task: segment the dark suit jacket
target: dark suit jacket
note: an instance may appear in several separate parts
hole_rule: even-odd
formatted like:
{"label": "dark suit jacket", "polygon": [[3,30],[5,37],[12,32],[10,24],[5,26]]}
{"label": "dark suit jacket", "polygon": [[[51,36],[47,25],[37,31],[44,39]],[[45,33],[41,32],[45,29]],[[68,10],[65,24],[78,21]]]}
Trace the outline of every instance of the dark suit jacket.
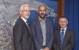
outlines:
{"label": "dark suit jacket", "polygon": [[74,36],[75,36],[73,31],[67,28],[65,35],[63,44],[61,46],[60,35],[60,29],[59,28],[55,30],[54,35],[54,50],[61,50],[62,47],[62,50],[72,50],[74,45]]}
{"label": "dark suit jacket", "polygon": [[30,29],[26,24],[20,17],[16,22],[15,27],[14,25],[13,31],[14,43],[15,50],[34,50],[33,42],[31,30]]}
{"label": "dark suit jacket", "polygon": [[[37,50],[40,50],[42,47],[42,43],[43,37],[42,36],[42,32],[39,20],[38,21],[38,17],[32,24],[31,26],[33,33],[35,44]],[[51,26],[53,26],[51,22],[52,21],[49,21],[46,17],[46,40],[47,44],[46,42],[46,47],[51,48],[53,39],[53,34],[52,36],[53,31],[53,27]]]}

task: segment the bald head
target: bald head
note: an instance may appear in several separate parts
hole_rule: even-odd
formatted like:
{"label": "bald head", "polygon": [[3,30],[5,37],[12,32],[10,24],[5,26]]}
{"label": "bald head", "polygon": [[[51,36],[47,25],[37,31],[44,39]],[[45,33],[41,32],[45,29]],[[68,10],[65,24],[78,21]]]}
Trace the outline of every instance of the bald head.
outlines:
{"label": "bald head", "polygon": [[47,7],[45,4],[43,4],[39,6],[38,9],[39,10],[41,8],[43,8],[47,11],[48,8]]}
{"label": "bald head", "polygon": [[40,18],[45,18],[45,17],[47,10],[47,6],[43,4],[44,5],[40,5],[38,8],[38,11]]}
{"label": "bald head", "polygon": [[30,12],[30,8],[28,4],[23,4],[20,8],[20,16],[25,18],[29,18]]}

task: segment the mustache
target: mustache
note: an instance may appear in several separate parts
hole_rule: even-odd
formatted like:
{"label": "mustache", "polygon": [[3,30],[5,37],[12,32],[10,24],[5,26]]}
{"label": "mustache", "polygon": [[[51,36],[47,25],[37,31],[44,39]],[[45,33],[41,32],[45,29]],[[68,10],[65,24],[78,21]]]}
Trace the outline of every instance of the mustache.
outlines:
{"label": "mustache", "polygon": [[42,15],[46,15],[44,13],[40,13]]}

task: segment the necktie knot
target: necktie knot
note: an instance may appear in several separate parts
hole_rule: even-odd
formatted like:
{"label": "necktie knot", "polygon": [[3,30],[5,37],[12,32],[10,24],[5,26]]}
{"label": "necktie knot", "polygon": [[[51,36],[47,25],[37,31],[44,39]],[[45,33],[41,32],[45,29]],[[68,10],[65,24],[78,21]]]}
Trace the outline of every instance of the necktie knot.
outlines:
{"label": "necktie knot", "polygon": [[61,31],[62,31],[63,33],[64,29],[63,27]]}

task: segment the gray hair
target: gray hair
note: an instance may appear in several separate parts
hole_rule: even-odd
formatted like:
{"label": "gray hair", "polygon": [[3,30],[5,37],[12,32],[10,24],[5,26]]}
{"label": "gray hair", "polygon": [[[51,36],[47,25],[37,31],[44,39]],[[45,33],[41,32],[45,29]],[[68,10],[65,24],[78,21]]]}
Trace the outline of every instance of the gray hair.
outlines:
{"label": "gray hair", "polygon": [[20,10],[20,13],[22,9],[23,11],[23,7],[30,7],[29,4],[25,4],[21,5],[19,12]]}

